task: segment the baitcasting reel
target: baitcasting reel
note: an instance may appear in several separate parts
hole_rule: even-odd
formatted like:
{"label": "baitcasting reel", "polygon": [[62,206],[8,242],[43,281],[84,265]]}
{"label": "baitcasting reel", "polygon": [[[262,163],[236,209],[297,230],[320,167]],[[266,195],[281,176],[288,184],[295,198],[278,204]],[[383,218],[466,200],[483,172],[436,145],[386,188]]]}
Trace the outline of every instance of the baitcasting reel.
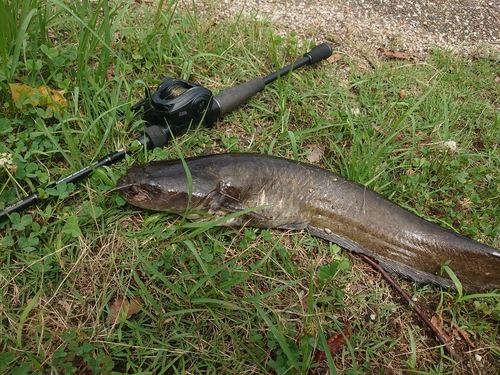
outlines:
{"label": "baitcasting reel", "polygon": [[132,107],[131,110],[136,111],[142,107],[144,108],[143,119],[151,125],[158,125],[182,127],[189,125],[192,122],[198,122],[202,120],[211,104],[213,95],[211,91],[199,85],[184,80],[165,77],[155,93],[152,96],[148,88],[144,89],[146,98]]}
{"label": "baitcasting reel", "polygon": [[131,107],[131,111],[136,112],[143,108],[143,118],[150,126],[145,129],[146,137],[142,143],[146,143],[149,148],[162,147],[171,136],[175,136],[185,130],[192,123],[196,124],[203,120],[207,113],[207,109],[211,107],[213,96],[211,91],[201,86],[184,80],[165,77],[155,92],[151,95],[149,88],[145,88],[145,99],[136,104]]}
{"label": "baitcasting reel", "polygon": [[[263,78],[256,78],[250,81],[225,90],[214,96],[211,91],[201,86],[180,79],[164,78],[156,92],[151,95],[149,89],[145,89],[145,99],[131,107],[132,113],[144,108],[143,119],[150,125],[145,129],[144,134],[136,140],[148,149],[164,146],[171,138],[179,134],[193,123],[195,126],[203,120],[209,127],[220,116],[234,109],[264,89],[266,85],[296,69],[328,58],[332,53],[332,46],[327,43],[323,43],[306,53],[303,58]],[[62,183],[71,183],[81,180],[86,177],[94,170],[102,166],[108,166],[122,159],[129,151],[124,147],[110,154],[92,164],[61,179],[51,186],[56,187]],[[0,224],[9,218],[10,213],[19,212],[39,201],[39,193],[33,193],[20,201],[0,211]]]}
{"label": "baitcasting reel", "polygon": [[326,42],[314,48],[297,61],[263,78],[256,78],[247,82],[230,88],[221,92],[214,96],[211,91],[201,86],[179,79],[163,78],[161,84],[152,95],[147,87],[144,99],[130,108],[134,112],[144,108],[143,119],[150,125],[145,130],[145,135],[138,140],[149,148],[161,147],[167,143],[172,136],[176,136],[192,124],[196,125],[203,120],[207,126],[211,126],[217,118],[242,104],[256,94],[264,89],[266,85],[287,74],[291,71],[306,65],[312,64],[327,58],[332,55],[332,46]]}

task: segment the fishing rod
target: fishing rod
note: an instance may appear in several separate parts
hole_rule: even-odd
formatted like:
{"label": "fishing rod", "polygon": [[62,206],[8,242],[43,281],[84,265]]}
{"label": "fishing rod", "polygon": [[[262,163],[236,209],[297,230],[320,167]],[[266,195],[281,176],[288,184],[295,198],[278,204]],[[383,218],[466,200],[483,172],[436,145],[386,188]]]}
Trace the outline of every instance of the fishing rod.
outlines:
{"label": "fishing rod", "polygon": [[[204,122],[210,128],[217,118],[236,108],[261,91],[269,84],[295,70],[306,65],[310,65],[328,58],[332,53],[332,46],[326,42],[314,48],[297,61],[282,68],[278,71],[261,78],[256,78],[252,80],[225,90],[215,95],[205,87],[184,80],[165,77],[152,95],[147,87],[145,91],[145,98],[129,108],[133,112],[143,111],[143,118],[149,125],[144,130],[144,134],[136,140],[147,149],[162,147],[171,139],[186,130],[191,124]],[[83,180],[94,170],[103,166],[108,166],[122,160],[129,151],[126,146],[114,152],[109,154],[92,164],[61,179],[49,186],[54,188],[63,183],[73,183]],[[40,193],[34,193],[0,211],[0,223],[9,220],[9,215],[15,212],[21,212],[40,201]]]}

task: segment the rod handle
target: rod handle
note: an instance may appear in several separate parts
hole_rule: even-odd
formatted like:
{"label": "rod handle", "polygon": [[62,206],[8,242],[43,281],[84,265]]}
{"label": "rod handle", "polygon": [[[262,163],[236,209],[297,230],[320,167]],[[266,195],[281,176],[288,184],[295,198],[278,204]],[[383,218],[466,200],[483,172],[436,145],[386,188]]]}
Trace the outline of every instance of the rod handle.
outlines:
{"label": "rod handle", "polygon": [[305,57],[309,57],[310,59],[310,64],[313,64],[325,59],[326,59],[332,55],[333,51],[332,45],[328,43],[322,43],[314,48],[303,56]]}
{"label": "rod handle", "polygon": [[215,118],[224,114],[234,109],[245,102],[253,96],[264,89],[266,85],[262,78],[257,78],[250,81],[230,88],[221,92],[213,97],[213,101],[212,108],[209,115],[209,118]]}

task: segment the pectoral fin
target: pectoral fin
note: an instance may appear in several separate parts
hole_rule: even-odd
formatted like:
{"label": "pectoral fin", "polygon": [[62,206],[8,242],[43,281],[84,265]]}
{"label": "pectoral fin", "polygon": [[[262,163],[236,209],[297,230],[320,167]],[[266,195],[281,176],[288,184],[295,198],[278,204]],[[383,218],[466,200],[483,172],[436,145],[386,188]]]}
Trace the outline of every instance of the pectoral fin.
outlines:
{"label": "pectoral fin", "polygon": [[[267,218],[256,212],[251,211],[254,207],[245,207],[241,202],[241,191],[237,188],[228,184],[224,181],[220,180],[217,185],[216,189],[210,194],[211,201],[210,204],[209,213],[215,216],[215,218],[220,218],[226,216],[227,214],[248,211],[243,213],[239,220],[233,219],[225,225],[241,225],[251,220],[267,220]],[[260,208],[254,208],[257,210]]]}

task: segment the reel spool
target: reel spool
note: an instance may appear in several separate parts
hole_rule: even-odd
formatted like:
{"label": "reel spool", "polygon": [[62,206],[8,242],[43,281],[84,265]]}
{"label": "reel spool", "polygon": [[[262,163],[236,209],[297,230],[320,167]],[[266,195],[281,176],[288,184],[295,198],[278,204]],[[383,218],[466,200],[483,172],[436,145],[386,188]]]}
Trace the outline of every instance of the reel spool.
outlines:
{"label": "reel spool", "polygon": [[166,77],[162,81],[157,90],[152,95],[147,87],[145,90],[145,99],[131,108],[135,111],[144,106],[143,119],[151,125],[165,126],[170,128],[175,135],[190,124],[200,122],[203,118],[208,108],[211,107],[213,95],[211,91],[199,85],[183,80]]}
{"label": "reel spool", "polygon": [[[143,119],[151,125],[145,128],[144,134],[136,140],[148,149],[164,146],[173,136],[178,135],[193,122],[195,125],[203,120],[209,127],[219,117],[239,106],[253,96],[264,89],[266,85],[296,69],[325,59],[331,56],[333,50],[331,44],[323,43],[314,48],[297,61],[263,78],[257,78],[225,90],[213,96],[211,91],[201,86],[179,79],[163,78],[161,84],[152,96],[148,88],[145,89],[145,98],[130,108],[133,113],[144,107]],[[94,170],[102,166],[108,166],[120,160],[130,151],[124,147],[108,155],[94,163],[61,179],[51,186],[56,187],[61,183],[76,182],[86,177]],[[0,222],[9,219],[9,214],[23,210],[39,201],[39,193],[33,193],[0,212]],[[121,116],[125,116],[123,112],[118,112]]]}

